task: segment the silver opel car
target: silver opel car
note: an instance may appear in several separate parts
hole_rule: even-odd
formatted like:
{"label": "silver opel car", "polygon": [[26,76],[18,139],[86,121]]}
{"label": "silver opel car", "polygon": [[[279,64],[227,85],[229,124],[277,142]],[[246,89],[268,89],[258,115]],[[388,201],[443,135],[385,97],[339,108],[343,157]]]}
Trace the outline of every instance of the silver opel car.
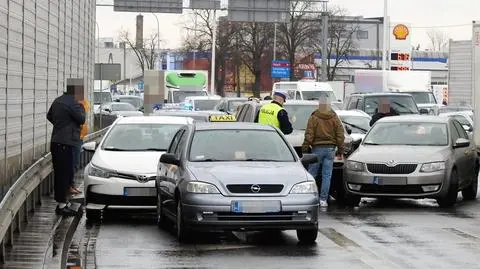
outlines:
{"label": "silver opel car", "polygon": [[359,147],[347,160],[344,172],[345,201],[352,206],[359,204],[361,197],[435,198],[441,207],[453,206],[457,199],[458,192],[461,191],[464,199],[468,200],[476,198],[477,192],[479,165],[475,145],[459,122],[451,117],[429,116],[395,116],[381,119],[372,127]]}
{"label": "silver opel car", "polygon": [[179,241],[188,240],[195,234],[191,231],[231,231],[296,230],[299,241],[307,243],[316,241],[318,228],[318,191],[314,178],[305,170],[305,166],[317,161],[317,156],[306,154],[300,159],[282,133],[274,127],[251,123],[196,123],[180,129],[174,137],[168,151],[161,158],[158,166],[156,183],[157,195],[157,219],[159,226],[163,226],[167,218],[176,223],[176,231]]}

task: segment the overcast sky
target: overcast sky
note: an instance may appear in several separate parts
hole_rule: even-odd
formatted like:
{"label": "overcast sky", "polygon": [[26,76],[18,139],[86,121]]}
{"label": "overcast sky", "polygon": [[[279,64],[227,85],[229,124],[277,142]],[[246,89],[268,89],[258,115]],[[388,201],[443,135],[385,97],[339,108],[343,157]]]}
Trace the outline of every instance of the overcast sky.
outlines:
{"label": "overcast sky", "polygon": [[[421,44],[423,49],[428,46],[428,40],[426,32],[433,28],[439,30],[443,31],[451,38],[455,40],[460,40],[471,39],[471,23],[475,20],[480,20],[480,0],[389,0],[389,15],[392,22],[402,22],[412,25],[412,45]],[[118,39],[121,29],[128,30],[133,36],[135,29],[135,21],[136,13],[113,12],[113,7],[97,7],[97,20],[100,30],[100,37],[111,37]],[[160,36],[163,41],[162,48],[175,48],[180,46],[183,34],[183,25],[189,15],[157,14],[160,21]],[[351,15],[360,15],[366,17],[378,17],[383,16],[383,0],[330,0],[330,5],[340,6],[348,10]],[[152,14],[144,14],[144,35],[147,36],[152,33],[157,33],[157,22]]]}

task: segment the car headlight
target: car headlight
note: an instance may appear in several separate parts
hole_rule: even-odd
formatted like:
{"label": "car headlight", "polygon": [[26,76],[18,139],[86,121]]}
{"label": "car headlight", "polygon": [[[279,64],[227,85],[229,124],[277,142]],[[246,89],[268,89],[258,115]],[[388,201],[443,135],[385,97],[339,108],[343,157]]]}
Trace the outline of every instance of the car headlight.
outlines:
{"label": "car headlight", "polygon": [[313,181],[308,181],[310,182],[305,182],[299,183],[293,186],[290,192],[292,194],[303,194],[318,193],[318,189],[316,183]]}
{"label": "car headlight", "polygon": [[194,193],[212,194],[216,194],[220,193],[216,186],[215,186],[212,184],[201,182],[189,182],[186,188],[187,192]]}
{"label": "car headlight", "polygon": [[102,178],[109,178],[114,176],[117,174],[114,172],[110,171],[96,167],[92,165],[89,165],[88,171],[88,175]]}
{"label": "car headlight", "polygon": [[421,168],[420,171],[421,172],[433,172],[438,171],[445,170],[445,162],[432,162],[430,163],[424,163]]}
{"label": "car headlight", "polygon": [[346,163],[347,169],[354,171],[364,171],[365,165],[364,167],[364,163],[355,161],[348,160]]}

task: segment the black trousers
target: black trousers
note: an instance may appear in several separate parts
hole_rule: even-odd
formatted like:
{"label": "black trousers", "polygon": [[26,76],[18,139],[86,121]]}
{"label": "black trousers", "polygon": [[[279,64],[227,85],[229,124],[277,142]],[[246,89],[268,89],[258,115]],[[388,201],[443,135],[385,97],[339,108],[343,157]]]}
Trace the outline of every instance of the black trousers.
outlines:
{"label": "black trousers", "polygon": [[59,203],[67,203],[67,192],[74,177],[73,160],[73,147],[68,145],[56,143],[51,143],[50,149],[52,156],[52,160],[54,172],[54,196],[55,200]]}

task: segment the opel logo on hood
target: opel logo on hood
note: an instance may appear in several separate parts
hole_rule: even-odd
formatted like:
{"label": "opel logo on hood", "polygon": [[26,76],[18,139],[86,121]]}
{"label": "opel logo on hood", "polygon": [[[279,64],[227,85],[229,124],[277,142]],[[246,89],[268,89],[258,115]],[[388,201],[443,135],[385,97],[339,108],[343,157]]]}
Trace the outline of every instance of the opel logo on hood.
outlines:
{"label": "opel logo on hood", "polygon": [[251,187],[251,191],[254,193],[256,193],[260,192],[261,189],[259,185],[252,185]]}

